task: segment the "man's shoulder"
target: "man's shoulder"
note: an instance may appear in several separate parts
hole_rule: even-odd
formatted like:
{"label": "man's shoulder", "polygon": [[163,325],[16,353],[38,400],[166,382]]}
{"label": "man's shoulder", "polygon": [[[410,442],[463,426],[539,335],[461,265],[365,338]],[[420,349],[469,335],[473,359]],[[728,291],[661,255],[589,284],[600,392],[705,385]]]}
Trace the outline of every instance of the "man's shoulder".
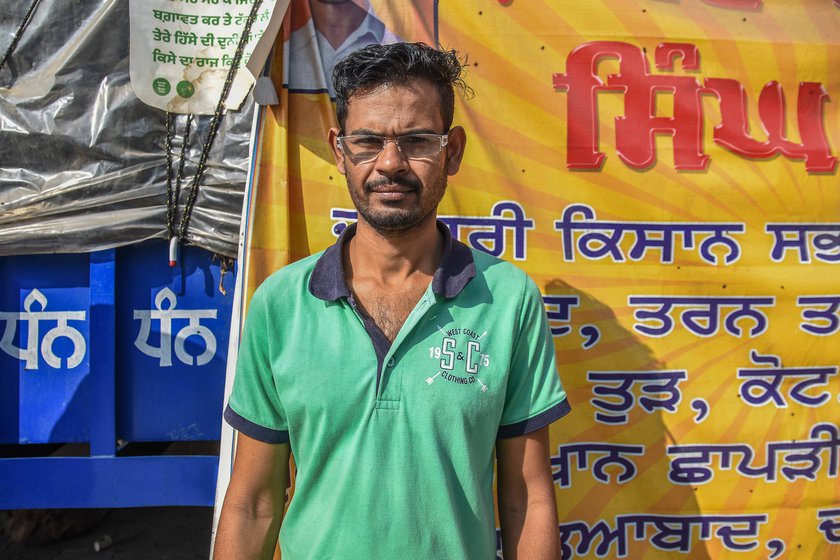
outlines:
{"label": "man's shoulder", "polygon": [[522,287],[532,282],[529,276],[520,268],[514,264],[474,248],[470,248],[475,265],[476,273],[485,277],[489,286],[497,289],[506,287],[523,289]]}
{"label": "man's shoulder", "polygon": [[299,260],[284,266],[271,274],[262,282],[257,291],[263,297],[274,293],[280,290],[286,291],[296,286],[308,289],[308,280],[319,258],[323,255],[322,251]]}

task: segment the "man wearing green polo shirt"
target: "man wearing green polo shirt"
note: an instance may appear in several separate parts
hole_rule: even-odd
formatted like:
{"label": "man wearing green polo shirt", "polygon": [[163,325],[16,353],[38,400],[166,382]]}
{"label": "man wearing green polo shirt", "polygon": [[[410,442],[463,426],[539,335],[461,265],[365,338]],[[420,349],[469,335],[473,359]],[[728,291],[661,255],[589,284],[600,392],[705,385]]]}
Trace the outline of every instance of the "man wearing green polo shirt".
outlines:
{"label": "man wearing green polo shirt", "polygon": [[[548,424],[570,411],[556,372],[553,348],[539,290],[518,268],[459,243],[435,217],[449,177],[458,171],[466,143],[465,129],[453,125],[454,87],[464,87],[458,55],[415,43],[369,46],[346,57],[333,71],[339,128],[330,130],[329,141],[358,213],[358,223],[345,229],[333,247],[286,267],[270,277],[253,296],[244,328],[235,384],[224,418],[240,432],[231,482],[224,503],[215,548],[215,558],[270,558],[278,535],[284,559],[495,559],[496,539],[492,485],[495,462],[502,541],[506,559],[557,559],[559,550],[555,497],[549,461]],[[295,494],[283,519],[284,498],[290,454],[295,454]]]}

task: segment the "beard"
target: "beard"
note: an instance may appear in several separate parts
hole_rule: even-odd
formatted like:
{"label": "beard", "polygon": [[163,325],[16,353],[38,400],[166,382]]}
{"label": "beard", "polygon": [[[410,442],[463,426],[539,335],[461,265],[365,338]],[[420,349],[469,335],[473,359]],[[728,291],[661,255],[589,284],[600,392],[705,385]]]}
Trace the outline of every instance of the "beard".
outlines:
{"label": "beard", "polygon": [[[422,223],[434,214],[446,188],[447,177],[445,172],[426,188],[417,180],[400,176],[372,180],[365,183],[363,189],[354,188],[348,183],[351,198],[361,218],[376,230],[396,232],[408,230]],[[379,187],[394,184],[409,188],[409,200],[395,201],[380,201],[375,206],[370,197]],[[413,195],[417,201],[410,200]]]}

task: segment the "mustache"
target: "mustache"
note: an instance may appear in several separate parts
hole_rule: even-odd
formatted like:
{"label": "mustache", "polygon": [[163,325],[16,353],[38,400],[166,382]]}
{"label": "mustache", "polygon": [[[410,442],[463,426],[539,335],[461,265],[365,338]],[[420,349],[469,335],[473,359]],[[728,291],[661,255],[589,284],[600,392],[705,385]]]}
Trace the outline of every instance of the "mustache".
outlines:
{"label": "mustache", "polygon": [[419,191],[422,186],[419,181],[401,176],[397,176],[390,178],[380,178],[368,181],[364,185],[365,191],[369,193],[374,191],[379,188],[388,185],[398,185],[411,188],[411,189]]}

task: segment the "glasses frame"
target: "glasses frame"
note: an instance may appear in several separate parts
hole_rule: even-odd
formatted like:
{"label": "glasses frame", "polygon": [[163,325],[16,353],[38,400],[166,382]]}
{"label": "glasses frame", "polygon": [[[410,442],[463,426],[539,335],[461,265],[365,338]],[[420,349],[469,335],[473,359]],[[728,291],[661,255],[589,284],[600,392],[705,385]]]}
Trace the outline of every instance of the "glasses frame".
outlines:
{"label": "glasses frame", "polygon": [[[450,130],[442,134],[424,133],[411,133],[395,136],[387,136],[363,134],[351,135],[340,135],[336,137],[336,146],[342,153],[356,165],[372,162],[380,156],[389,142],[393,142],[401,154],[408,159],[421,159],[434,156],[440,153],[448,144]],[[401,149],[400,142],[400,138],[407,138],[413,136],[436,137],[439,141],[439,149],[433,153],[421,156],[409,156]],[[382,147],[373,157],[361,156],[355,156],[345,149],[344,140],[356,138],[375,138],[382,141]]]}

